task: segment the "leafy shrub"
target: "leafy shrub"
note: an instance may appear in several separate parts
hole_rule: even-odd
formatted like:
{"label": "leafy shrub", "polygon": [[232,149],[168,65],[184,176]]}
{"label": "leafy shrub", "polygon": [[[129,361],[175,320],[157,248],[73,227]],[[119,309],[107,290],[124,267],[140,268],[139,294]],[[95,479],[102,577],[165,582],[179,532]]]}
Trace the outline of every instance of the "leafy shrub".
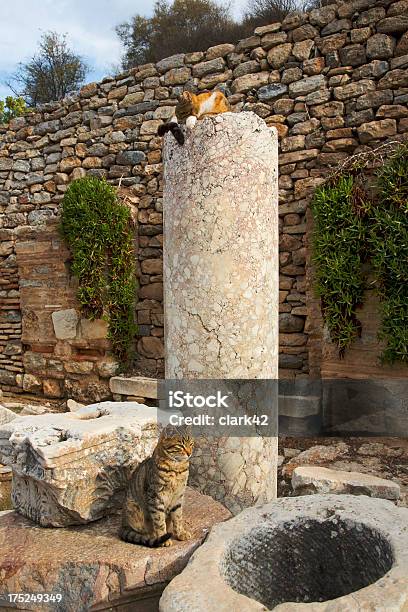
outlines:
{"label": "leafy shrub", "polygon": [[[384,362],[391,363],[399,361],[408,363],[408,145],[399,145],[377,172],[374,197],[369,196],[365,186],[367,174],[373,171],[371,167],[376,152],[369,152],[365,161],[360,156],[356,161],[352,158],[348,169],[334,175],[316,190],[311,206],[315,222],[313,241],[313,261],[316,267],[316,290],[321,299],[322,313],[332,340],[338,345],[340,356],[360,333],[360,324],[356,315],[356,308],[362,303],[365,281],[361,265],[369,259],[376,277],[376,286],[381,301],[382,321],[379,338],[387,343],[381,357]],[[377,160],[382,160],[382,151]]]}
{"label": "leafy shrub", "polygon": [[11,96],[7,96],[4,102],[0,100],[0,124],[7,123],[12,119],[19,116],[23,115],[27,110],[25,101],[20,97],[15,98]]}
{"label": "leafy shrub", "polygon": [[131,355],[131,349],[136,329],[134,321],[134,305],[136,288],[132,222],[129,208],[119,201],[115,188],[99,178],[88,176],[72,182],[64,196],[62,207],[61,231],[72,252],[72,271],[79,281],[78,297],[85,315],[91,318],[104,317],[109,323],[109,337],[114,352],[121,361],[128,361]]}
{"label": "leafy shrub", "polygon": [[408,146],[400,146],[397,151],[383,167],[379,173],[378,180],[378,191],[379,197],[372,202],[370,213],[370,232],[369,236],[371,256],[371,260],[379,282],[379,292],[382,308],[382,325],[379,336],[387,345],[382,355],[383,361],[389,363],[397,361],[408,362]]}
{"label": "leafy shrub", "polygon": [[315,228],[313,242],[313,261],[316,267],[317,292],[321,299],[322,312],[332,340],[336,343],[341,355],[360,332],[360,324],[355,314],[356,308],[363,300],[364,281],[361,271],[361,265],[364,258],[363,244],[366,238],[366,228],[361,216],[356,215],[353,205],[353,196],[355,185],[353,176],[341,176],[335,183],[325,183],[316,190],[312,204],[312,210],[315,221]]}

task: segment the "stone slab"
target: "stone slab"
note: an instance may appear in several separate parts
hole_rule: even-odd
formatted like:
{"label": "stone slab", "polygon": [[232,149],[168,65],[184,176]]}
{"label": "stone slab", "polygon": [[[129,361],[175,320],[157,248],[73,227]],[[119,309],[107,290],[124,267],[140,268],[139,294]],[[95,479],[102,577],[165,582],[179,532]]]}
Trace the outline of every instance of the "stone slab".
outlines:
{"label": "stone slab", "polygon": [[357,495],[367,495],[371,497],[382,498],[392,500],[398,500],[400,496],[400,486],[396,483],[389,480],[358,472],[351,472],[331,469],[323,467],[313,466],[304,466],[295,468],[291,480],[294,493],[298,495],[320,493],[347,493]]}
{"label": "stone slab", "polygon": [[63,598],[61,604],[19,604],[16,609],[40,612],[84,612],[90,610],[117,610],[129,612],[149,612],[158,609],[158,598],[165,585],[184,568],[193,551],[200,545],[213,525],[229,518],[230,514],[221,504],[188,488],[185,497],[185,521],[194,538],[185,542],[175,542],[169,547],[154,549],[126,543],[120,540],[117,534],[120,520],[118,516],[112,516],[92,524],[74,528],[40,529],[29,520],[12,511],[0,513],[0,594],[24,592],[41,593],[61,593]]}
{"label": "stone slab", "polygon": [[10,422],[15,419],[18,415],[4,406],[0,404],[0,426],[9,422]]}
{"label": "stone slab", "polygon": [[121,395],[141,397],[153,399],[157,399],[158,394],[157,391],[157,380],[152,378],[142,377],[122,377],[116,376],[111,378],[109,383],[110,389],[113,393]]}
{"label": "stone slab", "polygon": [[13,473],[12,498],[14,509],[43,526],[62,526],[87,523],[117,510],[121,503],[124,485],[135,466],[151,454],[157,441],[159,423],[166,423],[166,415],[157,409],[130,402],[102,402],[67,413],[51,413],[35,416],[20,417],[0,427],[0,453],[3,463],[12,467]]}
{"label": "stone slab", "polygon": [[314,416],[320,414],[321,404],[321,400],[319,396],[311,396],[279,395],[279,415],[289,417],[302,419],[310,416]]}

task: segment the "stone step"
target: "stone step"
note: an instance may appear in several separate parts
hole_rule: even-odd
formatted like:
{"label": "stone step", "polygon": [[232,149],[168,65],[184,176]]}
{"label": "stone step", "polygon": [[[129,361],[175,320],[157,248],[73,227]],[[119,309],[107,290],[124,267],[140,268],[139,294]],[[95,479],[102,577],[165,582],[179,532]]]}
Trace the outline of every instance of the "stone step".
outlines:
{"label": "stone step", "polygon": [[157,399],[158,395],[157,390],[158,383],[157,379],[138,376],[132,377],[123,377],[115,376],[110,379],[109,386],[112,393],[120,395],[140,397],[142,398]]}

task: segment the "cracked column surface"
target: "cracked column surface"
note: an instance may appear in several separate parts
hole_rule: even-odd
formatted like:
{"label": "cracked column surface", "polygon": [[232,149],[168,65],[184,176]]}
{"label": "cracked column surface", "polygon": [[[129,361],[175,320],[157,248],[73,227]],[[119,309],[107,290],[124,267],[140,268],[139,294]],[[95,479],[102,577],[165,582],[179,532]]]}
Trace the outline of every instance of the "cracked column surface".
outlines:
{"label": "cracked column surface", "polygon": [[[222,114],[203,119],[191,130],[187,130],[185,144],[180,147],[170,134],[166,136],[164,146],[164,263],[166,379],[278,379],[278,140],[276,130],[267,127],[264,121],[252,112]],[[224,437],[198,440],[192,461],[191,480],[193,486],[223,502],[234,513],[245,507],[276,498],[277,436],[270,437]],[[277,435],[275,424],[272,432]]]}

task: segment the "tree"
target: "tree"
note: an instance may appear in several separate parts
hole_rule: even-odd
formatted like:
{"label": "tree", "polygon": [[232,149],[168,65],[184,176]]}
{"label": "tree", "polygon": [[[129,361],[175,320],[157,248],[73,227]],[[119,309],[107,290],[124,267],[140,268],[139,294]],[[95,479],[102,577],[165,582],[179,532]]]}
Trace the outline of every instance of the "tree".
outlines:
{"label": "tree", "polygon": [[128,22],[122,23],[116,27],[116,31],[124,47],[124,54],[122,62],[125,69],[148,62],[155,62],[165,57],[178,53],[205,50],[211,46],[226,42],[234,42],[247,35],[248,29],[246,25],[236,23],[231,15],[229,5],[218,4],[212,0],[174,0],[171,5],[167,0],[157,0],[154,9],[153,16],[149,18],[137,14]]}
{"label": "tree", "polygon": [[252,27],[256,27],[282,21],[289,13],[296,11],[305,11],[315,7],[319,6],[319,0],[248,0],[244,17],[244,22]]}
{"label": "tree", "polygon": [[26,111],[26,105],[24,100],[20,97],[15,98],[11,96],[7,96],[4,102],[0,100],[0,124],[7,123],[12,119],[19,116],[23,115]]}
{"label": "tree", "polygon": [[82,84],[89,69],[83,59],[72,51],[68,46],[66,36],[52,31],[44,32],[39,43],[38,52],[27,63],[20,63],[16,72],[8,85],[16,95],[23,97],[29,106],[34,106],[43,103],[61,99],[71,93],[77,91]]}

